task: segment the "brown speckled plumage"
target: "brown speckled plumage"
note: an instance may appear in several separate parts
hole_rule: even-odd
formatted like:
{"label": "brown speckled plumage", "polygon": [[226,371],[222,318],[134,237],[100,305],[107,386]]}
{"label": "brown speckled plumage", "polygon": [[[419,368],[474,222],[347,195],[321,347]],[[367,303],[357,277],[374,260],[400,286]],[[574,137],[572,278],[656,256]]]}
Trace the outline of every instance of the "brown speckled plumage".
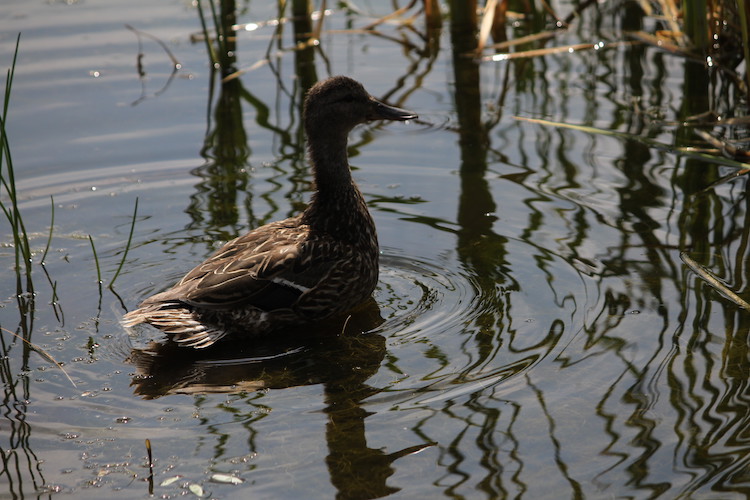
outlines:
{"label": "brown speckled plumage", "polygon": [[227,335],[235,337],[263,334],[283,326],[316,321],[352,309],[370,296],[378,281],[378,246],[375,226],[361,193],[351,178],[346,151],[348,134],[354,126],[367,121],[381,119],[401,121],[416,118],[412,113],[385,105],[372,98],[358,82],[346,77],[334,77],[318,83],[310,89],[306,98],[304,122],[316,190],[307,209],[300,215],[260,227],[226,244],[167,291],[151,296],[123,317],[123,325],[130,327],[140,323],[148,323],[160,329],[180,345],[198,348],[208,347]]}

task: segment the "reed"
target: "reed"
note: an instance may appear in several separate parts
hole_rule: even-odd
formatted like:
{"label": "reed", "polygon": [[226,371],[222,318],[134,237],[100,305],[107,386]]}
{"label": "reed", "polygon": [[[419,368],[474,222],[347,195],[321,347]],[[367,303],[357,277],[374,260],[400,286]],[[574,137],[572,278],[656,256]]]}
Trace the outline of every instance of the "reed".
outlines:
{"label": "reed", "polygon": [[14,76],[20,42],[20,33],[17,38],[11,67],[7,70],[6,77],[2,112],[0,116],[0,182],[5,191],[7,202],[0,201],[0,209],[10,224],[15,252],[15,266],[17,297],[33,297],[34,290],[32,278],[32,255],[27,233],[18,205],[18,198],[16,190],[13,162],[7,134],[7,123],[12,85]]}
{"label": "reed", "polygon": [[[122,256],[113,276],[106,287],[111,291],[119,298],[114,291],[114,284],[121,272],[124,266],[130,249],[132,245],[134,231],[138,210],[138,198],[136,198],[135,204],[128,237],[125,248],[123,249]],[[103,290],[102,286],[104,282],[99,257],[93,237],[89,233],[88,238],[91,248],[94,260],[96,273],[96,280],[98,288],[99,298],[99,310],[101,310],[101,305],[103,297]]]}
{"label": "reed", "polygon": [[[128,239],[120,262],[113,276],[108,285],[108,288],[112,289],[115,281],[119,275],[123,267],[132,244],[132,240],[138,209],[138,198],[136,198]],[[97,272],[101,283],[101,276],[98,265],[98,258],[97,261]],[[96,258],[95,250],[93,244],[93,240],[91,240],[92,245],[92,249],[94,249],[94,254]]]}
{"label": "reed", "polygon": [[92,251],[95,263],[95,267],[97,275],[97,282],[101,290],[102,276],[98,256],[93,238],[90,234],[88,237]]}
{"label": "reed", "polygon": [[97,314],[94,321],[98,324],[101,311],[101,307],[103,299],[103,295],[102,284],[103,283],[100,264],[97,252],[93,238],[90,234],[88,237],[92,251],[94,259],[97,278],[98,295]]}
{"label": "reed", "polygon": [[44,265],[49,249],[51,245],[52,238],[55,219],[55,211],[54,198],[51,194],[50,199],[50,206],[51,210],[50,223],[50,228],[46,244],[40,261],[42,265]]}

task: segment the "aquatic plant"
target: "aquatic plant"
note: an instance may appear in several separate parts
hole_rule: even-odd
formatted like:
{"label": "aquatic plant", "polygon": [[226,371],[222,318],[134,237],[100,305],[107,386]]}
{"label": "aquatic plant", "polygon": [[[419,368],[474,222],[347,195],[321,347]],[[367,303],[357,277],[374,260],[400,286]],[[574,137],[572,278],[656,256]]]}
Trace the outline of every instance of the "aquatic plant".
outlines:
{"label": "aquatic plant", "polygon": [[[20,301],[33,300],[34,290],[31,271],[32,263],[32,253],[23,219],[19,210],[12,156],[9,144],[6,127],[8,116],[11,92],[20,41],[20,33],[17,38],[12,63],[6,74],[2,113],[0,115],[0,181],[7,197],[7,202],[0,201],[0,208],[10,224],[15,254],[16,291]],[[25,276],[25,288],[23,281]]]}
{"label": "aquatic plant", "polygon": [[6,341],[5,333],[21,341],[22,349],[20,358],[22,374],[28,371],[30,352],[37,352],[50,362],[61,368],[54,359],[30,341],[34,309],[34,286],[32,278],[32,253],[27,232],[19,208],[12,157],[6,127],[9,109],[11,92],[20,43],[20,33],[16,40],[15,49],[11,65],[6,74],[2,112],[0,116],[0,182],[5,200],[0,199],[0,209],[10,225],[15,258],[16,297],[21,317],[19,328],[21,335],[0,326],[0,384],[3,388],[2,401],[3,414],[10,420],[10,425],[1,425],[8,430],[7,439],[0,446],[0,477],[7,486],[12,497],[17,497],[16,488],[28,478],[39,489],[45,482],[38,458],[30,446],[28,437],[32,428],[26,419],[25,407],[29,400],[29,379],[23,375],[17,375],[11,364],[10,352],[14,343]]}
{"label": "aquatic plant", "polygon": [[[30,341],[34,315],[35,299],[35,293],[32,275],[32,252],[26,228],[18,204],[18,197],[13,162],[7,132],[7,124],[12,86],[20,43],[20,32],[17,37],[11,67],[7,70],[3,100],[3,107],[0,116],[0,184],[3,188],[6,201],[0,200],[0,209],[10,224],[15,260],[14,267],[16,286],[16,299],[20,316],[18,329],[21,333],[20,337],[23,341],[22,362],[25,370],[28,365],[29,356],[33,345]],[[7,359],[10,344],[6,344],[4,336],[0,332],[0,341],[3,355]],[[14,335],[19,337],[9,329],[2,329]]]}

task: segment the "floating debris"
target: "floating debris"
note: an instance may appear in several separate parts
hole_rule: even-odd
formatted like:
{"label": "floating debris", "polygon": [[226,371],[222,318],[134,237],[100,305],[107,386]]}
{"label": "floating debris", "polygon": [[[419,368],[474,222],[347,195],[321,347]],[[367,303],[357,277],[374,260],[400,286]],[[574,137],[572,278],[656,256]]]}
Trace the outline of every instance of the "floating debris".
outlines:
{"label": "floating debris", "polygon": [[199,497],[203,497],[204,495],[204,491],[201,485],[193,483],[194,484],[190,484],[188,488],[190,492]]}
{"label": "floating debris", "polygon": [[182,475],[178,475],[171,477],[164,480],[160,483],[160,486],[163,487],[168,486],[174,483],[183,477]]}
{"label": "floating debris", "polygon": [[750,310],[750,304],[739,296],[707,268],[698,263],[684,252],[680,252],[680,259],[694,272],[710,286],[722,295],[743,309]]}
{"label": "floating debris", "polygon": [[218,482],[216,483],[234,484],[236,485],[244,482],[244,479],[234,475],[217,473],[211,476],[211,481]]}

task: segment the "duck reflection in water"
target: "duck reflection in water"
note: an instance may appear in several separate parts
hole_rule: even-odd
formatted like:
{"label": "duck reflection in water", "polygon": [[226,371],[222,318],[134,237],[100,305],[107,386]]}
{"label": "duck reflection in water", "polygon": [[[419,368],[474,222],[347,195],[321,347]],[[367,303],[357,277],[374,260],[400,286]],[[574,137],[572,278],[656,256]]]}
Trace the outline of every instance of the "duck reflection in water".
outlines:
{"label": "duck reflection in water", "polygon": [[287,329],[272,336],[258,337],[251,345],[239,339],[229,339],[207,350],[184,349],[172,342],[152,342],[145,348],[131,350],[128,360],[137,370],[131,384],[135,393],[147,399],[177,394],[234,393],[264,389],[279,389],[297,386],[345,380],[355,384],[361,384],[377,372],[385,355],[385,339],[377,333],[368,333],[384,322],[377,304],[372,298],[349,316],[333,318],[323,324]]}
{"label": "duck reflection in water", "polygon": [[434,443],[411,446],[392,453],[366,446],[365,420],[369,413],[360,405],[368,398],[381,391],[365,384],[379,369],[386,353],[385,337],[371,331],[384,321],[373,298],[351,315],[338,321],[329,321],[327,325],[307,328],[304,335],[293,331],[265,339],[261,338],[250,348],[240,342],[226,342],[210,350],[188,350],[179,348],[173,343],[152,343],[145,349],[131,349],[129,360],[137,368],[132,383],[136,393],[147,399],[176,394],[236,393],[265,389],[281,389],[304,385],[323,384],[326,413],[328,417],[325,434],[328,447],[326,463],[331,479],[341,498],[380,498],[400,490],[385,483],[394,472],[393,462],[397,459],[424,449]]}
{"label": "duck reflection in water", "polygon": [[123,325],[129,327],[146,322],[163,331],[179,346],[205,348],[226,337],[250,339],[279,329],[317,321],[350,311],[370,298],[378,280],[378,244],[375,226],[362,195],[352,178],[347,156],[347,135],[356,125],[373,120],[389,120],[404,121],[417,118],[413,113],[381,103],[368,94],[361,84],[347,77],[340,76],[321,81],[310,89],[305,99],[304,124],[315,187],[309,206],[299,215],[260,227],[229,242],[182,278],[176,285],[143,301],[140,306],[123,317]]}

